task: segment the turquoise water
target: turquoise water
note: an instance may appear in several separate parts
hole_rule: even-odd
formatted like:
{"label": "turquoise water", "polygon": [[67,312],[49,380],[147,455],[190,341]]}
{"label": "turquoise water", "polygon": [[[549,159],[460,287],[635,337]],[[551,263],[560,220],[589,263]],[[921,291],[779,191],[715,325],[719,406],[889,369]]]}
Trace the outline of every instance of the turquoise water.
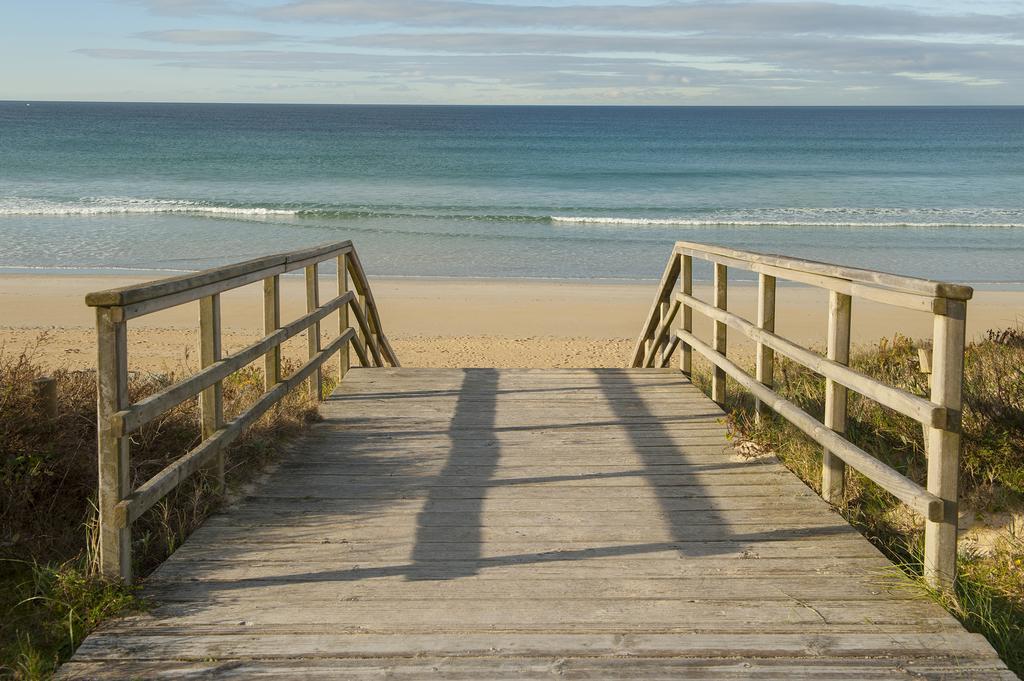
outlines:
{"label": "turquoise water", "polygon": [[765,250],[923,276],[979,283],[1024,282],[1024,108],[732,108],[283,106],[0,102],[0,267],[54,270],[187,270],[332,240],[354,239],[368,270],[379,275],[420,276],[649,279],[659,276],[673,241],[683,239]]}

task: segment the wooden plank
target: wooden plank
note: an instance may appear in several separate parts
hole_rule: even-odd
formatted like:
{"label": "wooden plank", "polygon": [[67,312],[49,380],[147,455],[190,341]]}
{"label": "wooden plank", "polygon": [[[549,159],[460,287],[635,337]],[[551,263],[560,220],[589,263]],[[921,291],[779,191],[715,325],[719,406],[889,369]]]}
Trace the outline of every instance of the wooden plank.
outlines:
{"label": "wooden plank", "polygon": [[435,632],[449,632],[500,627],[521,631],[616,631],[640,628],[677,632],[706,628],[756,634],[770,625],[775,632],[788,633],[816,628],[823,634],[833,627],[874,625],[881,632],[888,625],[899,631],[946,631],[960,627],[941,607],[929,601],[893,601],[885,608],[876,600],[813,600],[805,601],[715,600],[631,598],[586,600],[568,599],[528,599],[512,593],[511,597],[460,601],[457,607],[445,600],[424,594],[419,600],[330,602],[325,600],[297,603],[286,595],[278,597],[273,592],[241,598],[218,598],[199,608],[192,602],[164,602],[153,608],[150,616],[159,620],[174,620],[176,626],[216,625],[228,628],[251,619],[266,625],[301,625],[312,621],[346,631]]}
{"label": "wooden plank", "polygon": [[474,525],[418,525],[406,523],[401,525],[381,526],[373,525],[341,526],[324,522],[308,525],[277,523],[223,525],[219,524],[206,526],[197,531],[204,541],[219,542],[252,541],[251,531],[258,526],[261,543],[339,542],[378,541],[435,542],[450,544],[481,542],[503,543],[527,536],[538,542],[562,542],[566,544],[593,544],[606,541],[646,543],[679,540],[690,542],[800,540],[805,538],[832,537],[847,537],[859,539],[857,532],[841,519],[826,523],[814,522],[800,523],[784,518],[777,523],[770,519],[752,526],[723,523],[691,525],[684,528],[675,527],[672,522],[648,526],[609,524],[596,527],[585,525],[542,525],[532,524],[516,526]]}
{"label": "wooden plank", "polygon": [[[736,636],[639,632],[617,636],[605,634],[553,634],[549,636],[503,632],[499,633],[466,633],[463,638],[444,634],[411,635],[409,641],[426,655],[464,656],[507,655],[518,657],[544,656],[561,652],[577,654],[629,656],[637,655],[668,656],[700,655],[729,657],[734,649],[757,657],[788,657],[796,655],[852,657],[882,650],[899,651],[910,657],[935,657],[937,649],[947,655],[969,658],[985,656],[984,638],[976,634],[957,637],[946,632],[862,635],[857,637],[825,638],[815,644],[813,637],[802,634],[748,634]],[[292,634],[300,650],[308,655],[368,657],[407,656],[408,650],[397,637],[371,633],[352,636],[342,636],[312,628],[287,630],[259,627],[251,634],[223,633],[225,640],[246,649]],[[112,659],[111,652],[135,655],[145,659],[155,651],[157,659],[168,646],[183,643],[176,631],[165,628],[152,636],[119,634],[116,639],[103,633],[96,639],[107,641],[112,648],[103,648],[92,642],[84,647],[83,659]],[[215,645],[211,635],[204,632],[203,638]],[[186,649],[180,652],[187,657],[194,651]],[[268,649],[274,655],[275,647],[269,644]]]}
{"label": "wooden plank", "polygon": [[[569,500],[590,498],[597,494],[610,499],[649,499],[652,491],[645,485],[552,485],[534,486],[529,485],[488,487],[484,485],[415,487],[380,484],[348,484],[343,487],[324,482],[314,488],[309,484],[283,482],[274,489],[263,492],[266,496],[283,498],[380,499],[412,498],[437,500],[444,499],[477,499],[514,498],[529,499],[561,497]],[[719,498],[725,496],[742,496],[749,493],[751,483],[747,481],[733,484],[673,486],[658,490],[658,498]],[[795,494],[803,490],[798,484],[780,481],[773,485],[763,485],[763,493],[776,495]]]}
{"label": "wooden plank", "polygon": [[[614,576],[536,580],[525,576],[518,579],[480,579],[474,576],[438,581],[432,586],[437,599],[451,601],[504,601],[516,598],[621,602],[625,593],[631,598],[688,601],[710,600],[725,602],[737,600],[773,603],[819,600],[839,601],[848,597],[859,603],[879,601],[886,607],[902,602],[916,602],[920,597],[897,583],[886,585],[881,582],[847,577],[841,581],[829,576],[813,579],[802,575],[772,579],[760,574],[750,577],[657,579]],[[270,597],[275,601],[286,600],[293,605],[326,601],[337,602],[355,601],[377,602],[390,606],[395,601],[423,600],[423,586],[401,575],[365,580],[332,579],[329,572],[325,575],[301,575],[288,578],[274,576],[242,582],[209,580],[153,581],[147,583],[147,597],[163,603],[208,602],[216,599],[225,602],[261,601]]]}
{"label": "wooden plank", "polygon": [[648,508],[609,511],[592,507],[584,511],[570,511],[561,506],[546,512],[533,509],[527,514],[516,511],[496,511],[488,506],[483,514],[468,514],[464,511],[438,511],[431,508],[430,513],[416,514],[406,507],[399,511],[383,510],[371,516],[345,514],[336,510],[331,512],[308,510],[293,504],[288,508],[278,505],[278,512],[268,511],[263,503],[221,514],[210,519],[204,526],[232,528],[275,527],[309,528],[337,531],[352,529],[418,527],[467,527],[528,528],[532,527],[561,528],[591,526],[665,531],[668,523],[685,524],[686,528],[708,525],[737,529],[744,525],[836,528],[845,523],[839,515],[826,513],[808,517],[806,504],[796,499],[788,504],[779,499],[776,505],[762,509],[764,514],[752,515],[749,508],[721,510],[710,503],[699,509],[680,510]]}
{"label": "wooden plank", "polygon": [[[823,553],[838,559],[854,558],[880,560],[879,552],[860,538],[804,538],[751,541],[740,539],[712,542],[602,542],[598,545],[586,542],[570,545],[559,542],[523,542],[505,543],[499,548],[486,546],[474,548],[474,543],[432,543],[429,554],[414,564],[409,562],[409,541],[320,543],[313,542],[293,543],[232,542],[233,560],[308,563],[323,566],[333,561],[363,564],[385,563],[389,574],[404,574],[414,565],[452,566],[450,573],[467,565],[480,570],[498,567],[578,563],[627,558],[636,561],[671,561],[683,571],[685,563],[719,565],[722,560],[731,561],[789,559],[819,559]],[[195,542],[191,546],[187,543],[176,552],[176,560],[226,560],[224,547]],[[676,568],[670,565],[665,567],[671,574]]]}
{"label": "wooden plank", "polygon": [[[766,510],[774,510],[813,513],[828,517],[833,511],[808,489],[802,493],[777,496],[771,494],[712,498],[658,498],[656,512],[667,514],[689,511],[726,513],[730,511],[742,511],[755,520]],[[356,510],[346,499],[304,498],[300,504],[297,499],[272,497],[261,494],[251,494],[243,498],[237,512],[241,513],[247,510],[263,515],[306,513],[313,514],[322,513],[345,517]],[[488,498],[484,508],[488,514],[520,514],[525,517],[538,517],[565,510],[566,504],[556,498],[522,500],[514,498]],[[573,501],[571,507],[581,513],[595,513],[594,522],[601,519],[601,514],[636,513],[651,518],[657,517],[648,504],[642,507],[630,499],[597,499],[592,498]],[[391,514],[417,514],[423,505],[419,499],[400,499],[376,511],[373,517],[387,517]],[[447,513],[464,513],[480,507],[474,500],[438,500],[432,502],[432,515]]]}
{"label": "wooden plank", "polygon": [[[563,487],[637,487],[646,489],[668,487],[735,485],[780,485],[794,482],[792,474],[784,469],[749,471],[673,471],[649,476],[643,471],[623,472],[619,471],[564,474],[547,476],[530,473],[522,475],[499,473],[492,464],[487,466],[487,471],[495,471],[487,475],[471,470],[456,471],[447,465],[442,472],[391,471],[388,476],[360,476],[354,480],[351,475],[321,469],[318,476],[324,486],[338,487],[353,486],[429,486],[433,488],[446,487],[477,487],[483,483],[490,487],[506,485],[556,485]],[[300,470],[291,474],[283,472],[278,478],[283,485],[310,477],[310,469]],[[309,490],[319,489],[316,485]]]}
{"label": "wooden plank", "polygon": [[464,564],[483,563],[482,568],[471,579],[504,581],[524,577],[524,565],[529,565],[529,578],[533,580],[561,580],[614,579],[626,575],[639,579],[664,580],[707,578],[726,580],[761,578],[769,585],[775,580],[793,578],[863,580],[885,584],[893,578],[892,565],[878,554],[822,556],[765,556],[740,548],[711,555],[693,556],[681,561],[678,550],[621,556],[593,554],[584,560],[573,559],[559,560],[495,559],[402,562],[380,557],[334,552],[334,556],[314,554],[303,547],[291,558],[273,547],[260,546],[255,556],[249,553],[228,559],[223,556],[195,556],[162,566],[150,578],[153,582],[202,580],[233,582],[275,578],[284,581],[292,577],[312,582],[319,578],[339,580],[344,577],[366,575],[370,569],[377,570],[380,579],[400,579],[413,581],[448,578],[455,572],[465,575]]}
{"label": "wooden plank", "polygon": [[978,633],[959,636],[944,632],[931,633],[867,634],[845,637],[823,637],[819,640],[809,634],[747,634],[725,635],[634,633],[623,636],[608,634],[555,634],[542,636],[512,633],[477,633],[458,635],[415,635],[399,638],[383,634],[338,635],[297,631],[291,632],[228,633],[191,637],[173,633],[146,635],[102,634],[91,638],[79,649],[78,658],[83,661],[130,659],[185,659],[199,661],[218,657],[219,651],[230,650],[242,657],[330,657],[377,658],[385,656],[405,657],[411,648],[424,654],[449,657],[512,656],[523,658],[553,655],[600,655],[678,657],[682,656],[775,658],[780,657],[874,657],[887,654],[910,658],[928,658],[943,655],[958,658],[984,658],[991,648]]}
{"label": "wooden plank", "polygon": [[392,475],[435,476],[443,471],[446,476],[463,476],[471,478],[486,469],[489,481],[537,479],[550,480],[554,478],[573,479],[584,479],[600,476],[644,479],[668,476],[673,479],[681,475],[713,475],[715,479],[737,474],[762,473],[779,476],[790,476],[790,472],[777,464],[769,464],[765,461],[703,464],[678,461],[636,468],[622,464],[617,465],[606,462],[578,461],[570,464],[559,460],[557,465],[552,465],[554,457],[546,457],[529,464],[507,461],[502,451],[499,461],[495,463],[483,458],[452,465],[444,458],[423,462],[406,461],[385,463],[372,459],[357,461],[335,459],[330,461],[301,459],[289,462],[288,472],[297,475],[309,475],[315,470],[324,475],[352,478],[369,477],[378,479]]}
{"label": "wooden plank", "polygon": [[[324,660],[264,660],[187,662],[181,665],[182,673],[195,677],[226,679],[256,679],[269,678],[287,680],[323,679],[367,679],[385,674],[394,680],[432,678],[440,681],[481,679],[510,680],[564,678],[568,679],[669,681],[681,678],[696,678],[712,680],[761,678],[766,679],[891,679],[894,667],[905,667],[897,660],[884,661],[865,659],[854,662],[825,658],[813,662],[803,659],[785,662],[753,659],[749,663],[726,659],[672,658],[644,659],[630,656],[626,659],[582,657],[529,660],[486,657],[476,658],[427,657],[417,659],[399,658]],[[124,678],[136,669],[146,678],[161,678],[165,668],[162,662],[148,661],[133,665],[105,662],[74,663],[68,666],[65,679],[99,679]],[[1015,675],[988,662],[966,661],[958,670],[958,676],[983,681],[1016,679]],[[948,676],[956,660],[940,657],[935,664],[927,664],[933,657],[912,666],[912,673],[925,677]]]}
{"label": "wooden plank", "polygon": [[[306,559],[300,552],[298,560],[289,561],[280,556],[254,560],[244,557],[232,561],[199,559],[183,561],[172,569],[162,570],[149,578],[154,586],[173,583],[220,582],[236,585],[271,580],[284,584],[291,580],[313,585],[319,580],[358,583],[364,578],[385,586],[395,580],[412,582],[451,579],[455,574],[459,580],[490,581],[501,584],[521,577],[528,566],[531,581],[560,583],[570,579],[582,583],[592,580],[613,581],[628,573],[633,579],[660,582],[684,580],[712,579],[721,583],[723,589],[740,580],[759,580],[765,589],[776,583],[799,582],[803,579],[858,584],[863,580],[865,591],[873,591],[878,583],[885,583],[883,559],[876,556],[842,556],[826,559],[809,556],[801,559],[781,558],[743,558],[731,555],[712,557],[703,556],[693,560],[681,561],[678,552],[672,557],[642,559],[614,558],[588,558],[581,567],[578,560],[527,561],[499,563],[485,558],[475,561],[420,561],[405,564],[379,559],[359,560],[343,554],[333,560]],[[912,594],[911,590],[903,590],[903,595]]]}
{"label": "wooden plank", "polygon": [[[802,658],[774,660],[752,658],[749,662],[723,658],[709,659],[689,657],[669,658],[609,657],[595,658],[591,656],[526,659],[484,657],[468,658],[425,656],[421,658],[336,659],[213,661],[181,663],[182,673],[192,677],[227,679],[258,679],[269,678],[287,680],[323,679],[365,679],[382,676],[394,680],[433,678],[440,681],[489,679],[500,680],[549,679],[554,678],[626,681],[637,679],[664,681],[691,678],[714,680],[759,678],[764,679],[892,679],[894,668],[911,667],[906,672],[922,678],[948,677],[956,668],[956,676],[984,681],[1017,679],[1012,673],[987,661],[966,660],[960,666],[950,657],[925,658],[910,666],[897,659],[881,660],[864,658],[857,660],[822,658],[813,661]],[[145,661],[134,665],[106,662],[72,663],[63,679],[123,679],[136,668],[144,678],[165,678],[163,661]]]}

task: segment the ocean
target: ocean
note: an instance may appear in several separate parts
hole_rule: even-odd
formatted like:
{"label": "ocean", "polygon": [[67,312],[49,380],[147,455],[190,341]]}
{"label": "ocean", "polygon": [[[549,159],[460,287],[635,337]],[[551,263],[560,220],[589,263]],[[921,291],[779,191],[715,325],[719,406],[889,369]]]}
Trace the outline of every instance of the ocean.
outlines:
{"label": "ocean", "polygon": [[353,239],[371,275],[451,277],[647,280],[659,277],[674,240],[690,240],[779,253],[932,278],[995,286],[1024,283],[1024,107],[484,107],[0,102],[0,271],[97,272],[174,272],[191,270],[328,241]]}

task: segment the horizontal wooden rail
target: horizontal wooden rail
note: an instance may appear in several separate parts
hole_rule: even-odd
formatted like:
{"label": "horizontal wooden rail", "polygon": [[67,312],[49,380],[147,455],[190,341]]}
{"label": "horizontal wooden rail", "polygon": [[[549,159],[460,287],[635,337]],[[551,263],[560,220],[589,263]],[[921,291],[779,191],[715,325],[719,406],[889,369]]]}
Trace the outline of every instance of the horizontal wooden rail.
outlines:
{"label": "horizontal wooden rail", "polygon": [[[385,333],[366,275],[350,241],[261,258],[155,282],[87,294],[86,303],[96,308],[98,341],[99,521],[100,566],[103,574],[131,581],[131,524],[191,474],[211,465],[220,491],[224,489],[224,449],[288,393],[308,381],[311,396],[323,399],[323,366],[333,355],[340,355],[339,378],[343,378],[350,365],[350,346],[362,366],[400,365]],[[199,302],[201,371],[133,404],[128,395],[127,321],[137,317],[195,301]],[[130,478],[129,434],[197,395],[201,406],[201,443],[133,490]],[[265,337],[225,358],[221,352],[220,293],[263,281]],[[264,356],[266,390],[252,405],[228,423],[223,420],[223,380]],[[281,323],[280,275],[299,270],[304,270],[307,313],[286,325]],[[281,344],[302,333],[307,335],[308,361],[287,378],[281,372]],[[337,259],[338,295],[321,305],[319,291],[319,262]],[[321,347],[321,321],[337,312],[340,332],[326,347]],[[357,327],[349,326],[350,310]]]}
{"label": "horizontal wooden rail", "polygon": [[183,480],[209,462],[211,458],[232,442],[249,426],[276,404],[289,392],[298,387],[343,345],[352,341],[354,337],[354,330],[350,329],[336,339],[293,374],[262,395],[255,403],[200,444],[152,477],[116,506],[114,522],[118,528],[126,527],[159,501]]}
{"label": "horizontal wooden rail", "polygon": [[[900,301],[908,301],[908,307],[919,307],[918,303],[898,296],[884,299],[884,293],[871,293],[888,291],[933,299],[969,300],[973,295],[973,288],[965,285],[924,279],[791,257],[740,250],[719,246],[688,242],[676,242],[675,251],[722,264],[731,264],[727,260],[742,263],[741,268],[761,273],[766,268],[772,268],[782,278],[792,281],[798,281],[858,297],[870,298],[876,295],[883,298],[879,302],[901,305]],[[809,275],[816,275],[821,279],[814,279]],[[849,285],[858,286],[850,290]]]}
{"label": "horizontal wooden rail", "polygon": [[309,264],[352,252],[353,248],[351,240],[293,252],[257,258],[196,273],[191,273],[147,283],[89,293],[86,297],[86,305],[93,307],[121,307],[154,301],[161,301],[160,306],[149,312],[175,306],[262,280],[270,276],[303,268]]}
{"label": "horizontal wooden rail", "polygon": [[262,356],[271,349],[302,332],[340,307],[354,300],[354,294],[349,292],[335,298],[316,310],[281,328],[257,342],[215,363],[186,379],[139,401],[129,408],[114,415],[115,422],[113,428],[118,435],[129,434],[181,403],[196,396],[205,389],[226,378]]}
{"label": "horizontal wooden rail", "polygon": [[791,402],[759,383],[736,364],[715,351],[708,345],[689,332],[680,332],[679,337],[681,341],[689,344],[777,413],[784,417],[817,442],[827,448],[881,487],[930,520],[942,520],[944,501],[851,443]]}
{"label": "horizontal wooden rail", "polygon": [[692,296],[678,293],[677,299],[703,314],[742,332],[749,338],[808,368],[893,410],[911,417],[927,426],[944,427],[947,423],[947,410],[919,396],[885,384],[845,365],[826,358],[773,333],[758,328],[753,324],[733,313],[719,309]]}
{"label": "horizontal wooden rail", "polygon": [[[699,243],[677,242],[667,264],[654,301],[633,350],[632,367],[666,366],[675,348],[680,347],[680,369],[689,375],[693,350],[707,358],[713,366],[711,397],[724,406],[727,375],[756,397],[758,412],[769,407],[823,446],[822,495],[835,504],[843,499],[846,464],[851,466],[926,518],[924,575],[936,588],[951,589],[956,570],[957,484],[966,303],[974,291],[967,286]],[[932,313],[934,360],[931,395],[926,398],[886,384],[849,367],[851,302],[854,297]],[[845,438],[848,389],[898,413],[919,421],[925,428],[928,457],[927,489],[896,471]],[[775,329],[776,278],[823,288],[829,291],[829,320],[826,357],[784,338]],[[775,352],[825,377],[825,422],[821,422],[772,390]],[[759,273],[757,324],[728,310],[728,273],[732,267]],[[734,329],[756,343],[756,376],[752,376],[726,357],[728,329]],[[714,267],[713,304],[692,295],[693,257],[709,261]],[[692,311],[705,315],[712,323],[712,344],[700,340],[692,330]],[[675,334],[668,329],[680,319]]]}

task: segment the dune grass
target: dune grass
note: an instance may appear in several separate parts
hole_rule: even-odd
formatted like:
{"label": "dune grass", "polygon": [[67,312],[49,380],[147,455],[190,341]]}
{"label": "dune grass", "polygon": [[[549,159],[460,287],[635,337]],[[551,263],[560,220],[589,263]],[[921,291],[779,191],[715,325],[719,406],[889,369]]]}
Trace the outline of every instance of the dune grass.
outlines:
{"label": "dune grass", "polygon": [[[19,679],[46,679],[96,625],[113,615],[146,608],[133,589],[97,576],[95,539],[97,478],[95,373],[61,370],[46,373],[57,381],[60,408],[55,420],[42,416],[31,383],[45,373],[30,351],[14,354],[0,350],[0,677]],[[145,576],[171,554],[221,501],[205,472],[192,477],[140,518],[133,526],[133,556],[136,575]],[[302,389],[292,391],[277,408],[272,409],[229,448],[226,455],[229,488],[243,483],[270,461],[305,424],[318,418],[315,404]],[[132,485],[140,484],[201,441],[196,400],[189,400],[132,435]],[[232,375],[224,384],[226,418],[231,418],[257,399],[263,391],[262,371],[251,367]],[[129,388],[133,401],[173,383],[174,375],[131,374]]]}
{"label": "dune grass", "polygon": [[[961,509],[971,518],[1004,518],[1024,511],[1024,329],[991,330],[985,339],[967,345],[965,360],[963,437],[960,465]],[[959,580],[954,594],[930,593],[971,630],[985,635],[1006,662],[1017,674],[1024,674],[1024,527],[1011,523],[999,529],[996,540],[982,546],[961,540],[958,559]],[[923,552],[923,524],[894,497],[851,470],[840,512],[926,590],[920,578]],[[774,454],[812,488],[820,492],[822,448],[782,418],[771,413],[759,422],[754,419],[754,399],[730,380],[727,406],[731,435],[750,450]],[[915,481],[925,484],[927,463],[921,425],[852,392],[849,401],[848,437],[860,447]],[[928,396],[928,378],[920,371],[916,344],[901,335],[855,352],[850,365],[884,382],[922,396]],[[824,379],[800,365],[779,357],[774,371],[775,390],[820,420],[824,410]],[[710,371],[702,361],[693,380],[709,393]]]}

